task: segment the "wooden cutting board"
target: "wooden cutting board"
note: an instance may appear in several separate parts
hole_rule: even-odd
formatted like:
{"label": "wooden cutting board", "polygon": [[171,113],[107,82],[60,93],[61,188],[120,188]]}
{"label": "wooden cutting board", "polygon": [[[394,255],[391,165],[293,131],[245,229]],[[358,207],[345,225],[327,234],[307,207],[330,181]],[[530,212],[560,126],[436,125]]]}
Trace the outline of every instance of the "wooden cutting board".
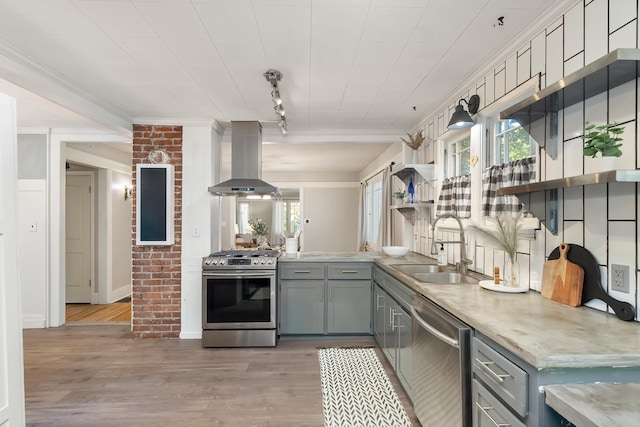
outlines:
{"label": "wooden cutting board", "polygon": [[546,261],[543,270],[542,287],[541,292],[544,297],[575,307],[581,305],[582,299],[582,292],[584,277],[584,271],[582,267],[567,260],[567,253],[569,249],[569,245],[563,242],[559,247],[560,255],[559,259]]}

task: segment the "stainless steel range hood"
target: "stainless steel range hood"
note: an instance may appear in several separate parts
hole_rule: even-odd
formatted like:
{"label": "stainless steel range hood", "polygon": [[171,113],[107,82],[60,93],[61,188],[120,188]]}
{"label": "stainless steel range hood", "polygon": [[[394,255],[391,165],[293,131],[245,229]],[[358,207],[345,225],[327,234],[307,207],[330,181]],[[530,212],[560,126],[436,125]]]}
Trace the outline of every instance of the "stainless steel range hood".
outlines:
{"label": "stainless steel range hood", "polygon": [[262,180],[262,137],[261,126],[258,121],[251,122],[232,122],[231,147],[232,152],[231,179],[209,187],[208,190],[215,195],[224,196],[273,195],[278,195],[278,189]]}

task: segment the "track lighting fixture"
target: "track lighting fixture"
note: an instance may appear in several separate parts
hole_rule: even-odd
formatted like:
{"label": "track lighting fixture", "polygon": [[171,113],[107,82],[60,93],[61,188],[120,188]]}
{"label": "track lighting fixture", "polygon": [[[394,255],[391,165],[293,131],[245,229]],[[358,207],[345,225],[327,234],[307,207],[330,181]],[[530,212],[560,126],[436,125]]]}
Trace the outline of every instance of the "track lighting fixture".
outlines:
{"label": "track lighting fixture", "polygon": [[[475,123],[469,114],[476,114],[479,108],[480,103],[480,99],[478,95],[472,95],[468,101],[464,99],[460,99],[450,120],[447,127],[450,130],[462,129],[474,126]],[[464,102],[468,105],[469,112],[465,111],[464,107],[462,106],[462,102]]]}
{"label": "track lighting fixture", "polygon": [[282,99],[279,92],[278,82],[282,79],[283,75],[280,71],[273,69],[269,69],[263,74],[271,86],[272,90],[271,92],[272,100],[274,104],[274,110],[278,118],[278,126],[282,134],[285,135],[287,134],[287,125],[285,116],[285,112],[284,108],[282,104]]}

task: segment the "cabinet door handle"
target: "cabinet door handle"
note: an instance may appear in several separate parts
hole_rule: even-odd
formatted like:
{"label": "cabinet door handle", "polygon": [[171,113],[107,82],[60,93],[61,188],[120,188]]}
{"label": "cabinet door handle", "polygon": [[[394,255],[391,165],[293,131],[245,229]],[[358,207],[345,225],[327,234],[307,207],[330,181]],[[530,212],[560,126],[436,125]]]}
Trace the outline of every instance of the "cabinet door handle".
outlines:
{"label": "cabinet door handle", "polygon": [[376,294],[376,310],[378,310],[382,308],[384,308],[384,306],[380,306],[379,303],[379,301],[382,296],[381,294]]}
{"label": "cabinet door handle", "polygon": [[312,272],[309,270],[294,270],[294,273],[297,274],[308,274]]}
{"label": "cabinet door handle", "polygon": [[510,377],[510,375],[506,374],[499,374],[490,369],[488,365],[491,365],[496,363],[491,361],[487,362],[484,362],[479,359],[476,356],[475,360],[480,364],[481,368],[494,377],[498,382],[502,383],[504,382],[504,378]]}
{"label": "cabinet door handle", "polygon": [[394,330],[397,329],[404,327],[402,324],[397,324],[396,321],[396,316],[401,316],[403,312],[399,311],[395,311],[394,309],[393,318],[394,316],[393,327]]}
{"label": "cabinet door handle", "polygon": [[496,427],[508,427],[512,425],[508,423],[500,423],[495,420],[488,412],[488,410],[490,410],[494,409],[494,408],[490,406],[484,407],[478,402],[476,402],[476,406],[487,416]]}
{"label": "cabinet door handle", "polygon": [[356,274],[359,272],[356,270],[342,270],[342,273],[345,274]]}
{"label": "cabinet door handle", "polygon": [[391,330],[394,330],[395,328],[395,313],[394,309],[390,309],[390,317],[389,321],[391,328]]}

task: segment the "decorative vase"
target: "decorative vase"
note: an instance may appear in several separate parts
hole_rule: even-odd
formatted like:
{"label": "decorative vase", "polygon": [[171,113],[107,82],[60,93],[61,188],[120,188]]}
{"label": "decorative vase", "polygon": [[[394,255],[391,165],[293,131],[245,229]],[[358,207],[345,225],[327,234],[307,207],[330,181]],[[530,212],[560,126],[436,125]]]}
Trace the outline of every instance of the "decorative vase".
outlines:
{"label": "decorative vase", "polygon": [[256,238],[256,242],[259,248],[265,248],[267,245],[267,237],[264,235],[258,235]]}
{"label": "decorative vase", "polygon": [[419,162],[418,150],[417,149],[413,149],[412,152],[412,157],[411,162],[414,164],[418,164]]}
{"label": "decorative vase", "polygon": [[516,259],[516,254],[511,255],[505,254],[502,277],[504,286],[519,287],[520,283],[519,279],[520,271],[519,265]]}

